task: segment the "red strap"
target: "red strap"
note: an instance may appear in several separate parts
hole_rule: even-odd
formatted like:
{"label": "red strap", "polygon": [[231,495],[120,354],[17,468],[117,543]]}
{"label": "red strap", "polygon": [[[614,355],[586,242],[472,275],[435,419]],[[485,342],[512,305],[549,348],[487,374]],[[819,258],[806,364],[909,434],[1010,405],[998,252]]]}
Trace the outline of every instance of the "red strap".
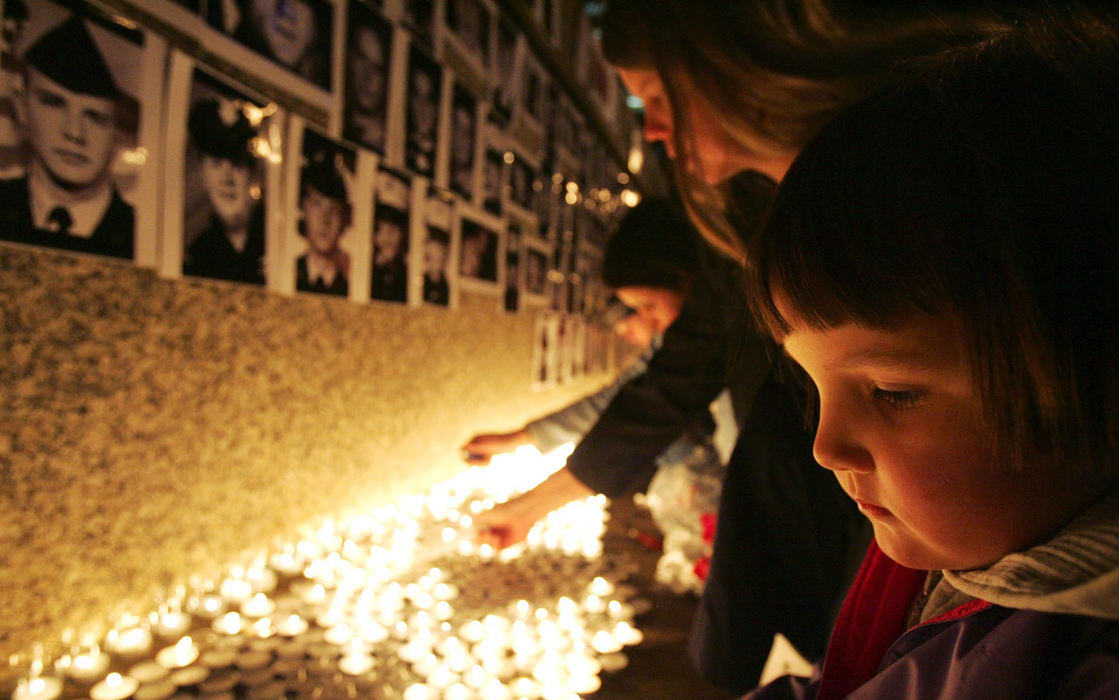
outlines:
{"label": "red strap", "polygon": [[876,541],[872,541],[858,574],[845,600],[834,627],[824,663],[817,700],[838,700],[845,697],[873,676],[890,646],[903,632],[909,608],[923,586],[927,572],[908,568],[896,563],[880,550]]}

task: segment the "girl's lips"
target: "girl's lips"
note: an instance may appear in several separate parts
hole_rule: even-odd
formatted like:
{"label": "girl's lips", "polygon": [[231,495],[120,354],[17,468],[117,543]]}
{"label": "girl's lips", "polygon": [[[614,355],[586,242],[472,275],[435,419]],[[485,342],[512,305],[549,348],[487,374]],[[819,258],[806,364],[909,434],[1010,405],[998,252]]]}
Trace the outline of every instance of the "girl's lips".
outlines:
{"label": "girl's lips", "polygon": [[857,499],[854,499],[860,511],[866,516],[874,518],[874,517],[881,518],[888,516],[891,514],[889,510],[878,505]]}

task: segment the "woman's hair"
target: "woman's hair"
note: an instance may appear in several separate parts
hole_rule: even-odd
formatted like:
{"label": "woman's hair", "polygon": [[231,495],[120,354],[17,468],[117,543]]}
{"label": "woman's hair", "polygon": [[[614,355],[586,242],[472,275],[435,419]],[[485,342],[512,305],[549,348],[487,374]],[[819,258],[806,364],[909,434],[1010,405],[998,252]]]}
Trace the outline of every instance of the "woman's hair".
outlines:
{"label": "woman's hair", "polygon": [[604,55],[617,67],[656,70],[663,82],[673,115],[677,182],[690,214],[713,245],[741,260],[744,246],[723,213],[725,194],[695,175],[698,164],[692,124],[688,124],[687,100],[702,99],[721,127],[741,148],[761,154],[795,153],[828,122],[849,105],[885,84],[898,61],[973,42],[1006,26],[990,11],[944,9],[960,3],[919,0],[900,2],[835,2],[822,0],[607,0],[599,21]]}
{"label": "woman's hair", "polygon": [[[1029,22],[985,43],[920,60],[912,77],[844,112],[802,151],[779,189],[764,226],[749,250],[752,270],[750,296],[759,322],[779,339],[791,326],[825,329],[847,323],[886,330],[917,317],[950,314],[962,320],[971,370],[1001,455],[1020,464],[1037,452],[1069,465],[1115,475],[1119,438],[1119,157],[1119,36],[1112,26],[1088,14],[1069,14],[1057,20]],[[792,318],[777,311],[776,297]]]}
{"label": "woman's hair", "polygon": [[613,288],[636,286],[678,290],[699,271],[701,240],[683,210],[665,198],[647,197],[623,216],[607,243],[603,255],[602,276],[607,285]]}

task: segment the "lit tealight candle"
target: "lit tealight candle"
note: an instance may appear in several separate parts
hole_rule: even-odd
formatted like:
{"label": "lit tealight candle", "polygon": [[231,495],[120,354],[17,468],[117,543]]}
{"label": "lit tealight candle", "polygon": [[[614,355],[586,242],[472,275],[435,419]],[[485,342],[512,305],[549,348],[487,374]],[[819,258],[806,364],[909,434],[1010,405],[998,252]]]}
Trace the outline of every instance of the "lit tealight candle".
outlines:
{"label": "lit tealight candle", "polygon": [[591,582],[588,587],[589,592],[600,597],[605,597],[611,595],[615,590],[614,585],[602,577],[595,577]]}
{"label": "lit tealight candle", "polygon": [[134,622],[130,620],[129,626],[120,628],[113,628],[106,634],[105,643],[110,652],[125,657],[137,656],[145,654],[150,650],[153,640],[151,633],[146,627],[141,625],[137,617]]}
{"label": "lit tealight candle", "polygon": [[200,651],[198,647],[190,636],[183,636],[175,645],[167,647],[159,651],[156,656],[156,662],[163,667],[170,669],[180,668],[188,666],[198,658]]}
{"label": "lit tealight candle", "polygon": [[128,676],[123,676],[119,673],[114,672],[107,675],[104,679],[93,686],[90,690],[90,699],[95,700],[123,700],[132,696],[137,690],[140,684],[136,679]]}
{"label": "lit tealight candle", "polygon": [[212,625],[213,630],[226,635],[237,635],[242,631],[244,624],[240,614],[235,612],[229,612],[215,619]]}
{"label": "lit tealight candle", "polygon": [[263,618],[275,611],[276,604],[263,593],[257,593],[248,600],[243,603],[241,607],[241,613],[247,617]]}
{"label": "lit tealight candle", "polygon": [[89,682],[104,675],[110,664],[110,656],[99,649],[99,645],[95,644],[86,651],[62,658],[61,663],[67,676],[79,682]]}
{"label": "lit tealight candle", "polygon": [[291,613],[277,621],[274,625],[277,633],[285,637],[294,637],[303,633],[308,629],[308,623],[299,615],[295,613]]}
{"label": "lit tealight candle", "polygon": [[63,684],[60,679],[47,676],[38,676],[31,678],[25,678],[20,680],[12,696],[12,700],[55,700],[61,696]]}

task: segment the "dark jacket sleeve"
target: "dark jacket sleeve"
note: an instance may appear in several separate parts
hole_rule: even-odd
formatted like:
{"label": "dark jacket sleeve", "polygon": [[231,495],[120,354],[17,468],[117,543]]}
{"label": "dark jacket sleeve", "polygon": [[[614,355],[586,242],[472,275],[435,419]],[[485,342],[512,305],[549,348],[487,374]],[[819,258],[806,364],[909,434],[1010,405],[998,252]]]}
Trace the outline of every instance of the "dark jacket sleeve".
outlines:
{"label": "dark jacket sleeve", "polygon": [[652,358],[645,373],[624,385],[566,462],[567,466],[582,483],[610,497],[617,497],[650,476],[655,468],[655,458],[708,409],[710,403],[728,384],[729,358],[740,356],[742,324],[746,311],[738,273],[731,263],[716,263],[688,297],[675,323],[665,332],[663,346]]}

